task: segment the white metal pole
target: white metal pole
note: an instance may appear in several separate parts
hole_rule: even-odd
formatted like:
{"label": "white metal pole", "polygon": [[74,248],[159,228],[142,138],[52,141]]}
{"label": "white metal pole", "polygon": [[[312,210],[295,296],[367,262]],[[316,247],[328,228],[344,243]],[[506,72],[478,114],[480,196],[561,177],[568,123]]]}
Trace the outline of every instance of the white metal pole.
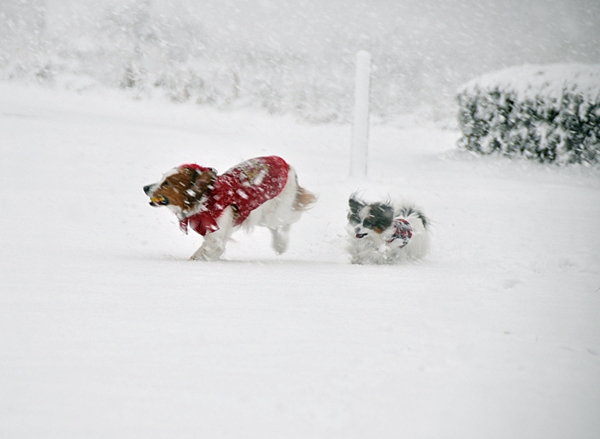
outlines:
{"label": "white metal pole", "polygon": [[354,112],[352,131],[351,153],[350,176],[357,178],[366,178],[367,174],[368,147],[369,133],[369,92],[370,82],[371,56],[369,52],[362,50],[356,54],[356,72],[355,89]]}

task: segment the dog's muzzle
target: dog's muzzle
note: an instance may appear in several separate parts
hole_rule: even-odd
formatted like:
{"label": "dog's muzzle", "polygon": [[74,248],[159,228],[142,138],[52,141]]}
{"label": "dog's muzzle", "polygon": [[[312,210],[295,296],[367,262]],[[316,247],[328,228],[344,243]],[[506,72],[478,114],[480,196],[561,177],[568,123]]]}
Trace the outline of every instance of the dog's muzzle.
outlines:
{"label": "dog's muzzle", "polygon": [[158,197],[150,197],[150,205],[156,207],[169,205],[169,199],[165,197],[160,196]]}
{"label": "dog's muzzle", "polygon": [[368,233],[360,233],[361,229],[360,225],[359,227],[355,227],[354,232],[355,230],[355,236],[358,240],[359,239],[363,238],[368,235]]}
{"label": "dog's muzzle", "polygon": [[169,202],[168,198],[161,196],[153,196],[152,193],[155,188],[155,185],[148,185],[143,187],[144,193],[150,197],[150,205],[155,207],[164,206],[169,204]]}

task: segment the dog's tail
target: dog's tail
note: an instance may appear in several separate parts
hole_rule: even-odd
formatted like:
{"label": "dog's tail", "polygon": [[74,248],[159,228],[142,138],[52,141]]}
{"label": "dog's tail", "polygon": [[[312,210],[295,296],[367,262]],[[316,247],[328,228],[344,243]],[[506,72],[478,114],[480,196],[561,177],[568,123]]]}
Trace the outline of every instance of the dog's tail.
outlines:
{"label": "dog's tail", "polygon": [[297,211],[303,211],[307,210],[312,207],[312,206],[317,200],[317,196],[314,194],[298,185],[297,186],[296,195],[294,200],[293,209]]}
{"label": "dog's tail", "polygon": [[407,219],[412,216],[418,218],[422,224],[424,229],[428,229],[431,223],[429,219],[420,209],[413,205],[407,205],[401,207],[399,213],[402,216]]}

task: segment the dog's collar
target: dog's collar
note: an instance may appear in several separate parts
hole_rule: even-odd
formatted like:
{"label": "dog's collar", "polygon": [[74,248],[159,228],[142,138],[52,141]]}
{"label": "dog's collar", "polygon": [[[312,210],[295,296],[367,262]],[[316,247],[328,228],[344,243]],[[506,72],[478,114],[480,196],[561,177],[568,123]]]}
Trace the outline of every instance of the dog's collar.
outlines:
{"label": "dog's collar", "polygon": [[[181,221],[185,220],[188,218],[204,211],[207,211],[206,202],[208,198],[206,191],[198,198],[195,207],[187,211],[180,211],[175,213],[178,220]],[[212,188],[211,186],[207,191],[208,193]]]}
{"label": "dog's collar", "polygon": [[[212,184],[205,193],[204,193],[198,198],[196,206],[188,211],[180,211],[175,213],[179,223],[180,230],[187,234],[188,234],[188,226],[191,219],[202,216],[204,218],[201,222],[209,224],[205,229],[213,231],[218,230],[218,226],[216,226],[216,222],[210,213],[206,205],[206,202],[208,198],[208,194],[213,188]],[[204,232],[200,234],[204,236]]]}

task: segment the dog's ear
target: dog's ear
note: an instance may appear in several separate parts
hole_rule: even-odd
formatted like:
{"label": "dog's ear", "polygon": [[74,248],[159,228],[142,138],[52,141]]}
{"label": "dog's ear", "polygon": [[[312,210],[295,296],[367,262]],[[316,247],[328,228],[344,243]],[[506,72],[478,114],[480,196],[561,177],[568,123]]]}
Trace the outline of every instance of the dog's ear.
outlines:
{"label": "dog's ear", "polygon": [[193,178],[193,184],[191,189],[196,193],[201,194],[211,187],[217,176],[217,172],[214,168],[210,168],[205,170],[201,171],[194,170],[195,174]]}
{"label": "dog's ear", "polygon": [[348,201],[350,209],[351,212],[356,214],[357,213],[366,205],[365,203],[360,201],[356,199],[354,194],[352,195],[351,195]]}

